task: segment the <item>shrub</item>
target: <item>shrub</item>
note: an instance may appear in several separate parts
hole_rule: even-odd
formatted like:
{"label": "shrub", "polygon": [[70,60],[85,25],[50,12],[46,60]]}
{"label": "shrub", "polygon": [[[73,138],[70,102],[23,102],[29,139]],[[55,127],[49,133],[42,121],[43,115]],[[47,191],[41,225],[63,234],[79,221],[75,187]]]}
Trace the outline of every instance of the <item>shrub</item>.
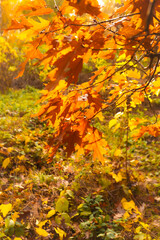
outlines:
{"label": "shrub", "polygon": [[9,88],[19,89],[24,88],[28,85],[32,86],[36,88],[41,89],[43,88],[43,81],[45,78],[45,72],[42,74],[40,74],[42,67],[35,67],[30,61],[26,66],[26,68],[23,76],[19,78],[16,79],[17,74],[18,76],[19,66],[23,60],[22,55],[23,49],[21,52],[18,50],[13,48],[5,38],[1,36],[0,39],[0,91],[1,93],[5,93]]}

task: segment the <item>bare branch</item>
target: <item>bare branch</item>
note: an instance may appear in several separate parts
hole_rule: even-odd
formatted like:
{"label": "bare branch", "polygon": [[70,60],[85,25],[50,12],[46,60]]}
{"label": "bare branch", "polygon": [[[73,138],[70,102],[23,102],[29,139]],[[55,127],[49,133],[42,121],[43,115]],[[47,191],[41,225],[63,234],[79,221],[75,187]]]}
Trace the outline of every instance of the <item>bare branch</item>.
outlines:
{"label": "bare branch", "polygon": [[153,16],[153,12],[156,1],[157,0],[150,0],[149,3],[147,11],[147,17],[145,30],[148,34],[149,32],[149,25],[151,21],[151,19]]}

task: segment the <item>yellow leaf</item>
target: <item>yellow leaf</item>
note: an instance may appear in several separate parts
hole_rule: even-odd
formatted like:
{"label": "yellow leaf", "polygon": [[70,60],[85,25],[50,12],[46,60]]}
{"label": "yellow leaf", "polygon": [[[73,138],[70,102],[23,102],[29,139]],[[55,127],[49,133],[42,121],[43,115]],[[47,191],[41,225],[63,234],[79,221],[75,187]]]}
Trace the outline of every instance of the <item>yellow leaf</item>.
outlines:
{"label": "yellow leaf", "polygon": [[118,61],[126,60],[126,54],[124,53],[122,54],[121,54],[117,60]]}
{"label": "yellow leaf", "polygon": [[14,148],[12,147],[10,147],[7,149],[10,154],[12,152]]}
{"label": "yellow leaf", "polygon": [[19,216],[18,212],[16,212],[12,215],[12,219],[15,223],[16,221]]}
{"label": "yellow leaf", "polygon": [[160,93],[160,78],[157,78],[157,80],[153,82],[153,87],[152,91],[157,97]]}
{"label": "yellow leaf", "polygon": [[41,228],[36,228],[36,232],[41,236],[46,237],[49,235],[47,231]]}
{"label": "yellow leaf", "polygon": [[123,219],[128,219],[130,216],[130,214],[126,211],[123,216]]}
{"label": "yellow leaf", "polygon": [[63,240],[63,237],[66,237],[66,233],[61,229],[57,227],[58,228],[54,228],[57,234],[59,235],[60,239],[61,240]]}
{"label": "yellow leaf", "polygon": [[135,233],[140,233],[142,227],[140,226],[135,229]]}
{"label": "yellow leaf", "polygon": [[49,24],[49,21],[44,19],[45,18],[38,17],[39,19],[39,21],[36,21],[30,18],[29,21],[29,23],[33,25],[33,27],[32,31],[41,31],[46,28]]}
{"label": "yellow leaf", "polygon": [[109,128],[111,128],[117,123],[117,119],[113,119],[109,121]]}
{"label": "yellow leaf", "polygon": [[8,212],[12,210],[12,204],[1,204],[0,206],[0,210],[2,213],[4,218],[8,213]]}
{"label": "yellow leaf", "polygon": [[133,209],[137,214],[141,215],[141,214],[138,210],[137,206],[136,206],[134,201],[133,200],[129,201],[127,201],[124,197],[121,201],[122,205],[125,210],[131,214]]}
{"label": "yellow leaf", "polygon": [[4,219],[0,216],[0,225],[3,223]]}
{"label": "yellow leaf", "polygon": [[133,78],[140,79],[141,77],[140,71],[139,73],[135,68],[134,72],[133,70],[128,70],[127,72],[128,76],[129,76]]}
{"label": "yellow leaf", "polygon": [[17,237],[15,237],[14,240],[23,240],[21,238]]}
{"label": "yellow leaf", "polygon": [[120,182],[122,180],[122,176],[120,172],[117,174],[113,173],[111,174],[113,178],[114,178],[116,182]]}
{"label": "yellow leaf", "polygon": [[61,91],[59,90],[65,89],[66,85],[67,87],[67,82],[64,80],[60,80],[58,85],[56,86],[55,91]]}
{"label": "yellow leaf", "polygon": [[129,119],[129,127],[131,131],[137,127],[137,121],[135,119],[131,119],[130,121]]}
{"label": "yellow leaf", "polygon": [[23,155],[19,156],[18,157],[18,158],[20,161],[24,159],[26,157]]}
{"label": "yellow leaf", "polygon": [[10,158],[6,158],[3,162],[2,167],[5,168],[9,165],[10,161]]}
{"label": "yellow leaf", "polygon": [[116,157],[121,156],[122,156],[122,150],[120,149],[116,149],[115,153],[114,151],[114,156],[118,156]]}
{"label": "yellow leaf", "polygon": [[29,136],[25,136],[25,144],[26,144],[30,141],[30,137]]}
{"label": "yellow leaf", "polygon": [[53,209],[49,211],[47,215],[47,218],[49,218],[53,216],[53,214],[54,216],[56,212],[55,209]]}
{"label": "yellow leaf", "polygon": [[103,116],[102,112],[100,112],[95,116],[98,117],[100,121],[103,121],[104,120],[104,116]]}
{"label": "yellow leaf", "polygon": [[26,169],[23,165],[19,165],[19,169],[21,173],[22,173],[26,171]]}
{"label": "yellow leaf", "polygon": [[140,223],[143,227],[145,230],[149,231],[149,225],[144,223],[145,222],[140,222]]}
{"label": "yellow leaf", "polygon": [[118,128],[119,130],[120,126],[120,123],[119,123],[115,125],[114,128],[113,132],[116,132]]}
{"label": "yellow leaf", "polygon": [[44,221],[40,222],[39,221],[38,225],[41,229],[46,223],[47,222],[49,221],[47,220]]}

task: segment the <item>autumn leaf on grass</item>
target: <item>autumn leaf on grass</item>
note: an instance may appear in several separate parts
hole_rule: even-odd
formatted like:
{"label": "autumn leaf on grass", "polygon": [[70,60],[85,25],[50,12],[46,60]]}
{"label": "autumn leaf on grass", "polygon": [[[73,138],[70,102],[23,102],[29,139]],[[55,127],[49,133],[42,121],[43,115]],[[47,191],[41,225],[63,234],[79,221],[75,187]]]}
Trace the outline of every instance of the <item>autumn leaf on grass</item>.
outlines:
{"label": "autumn leaf on grass", "polygon": [[136,206],[133,200],[129,201],[127,201],[124,197],[121,201],[122,205],[124,209],[131,213],[132,209],[135,209],[136,207]]}
{"label": "autumn leaf on grass", "polygon": [[2,166],[4,168],[5,168],[9,165],[10,161],[10,158],[7,158],[3,161]]}
{"label": "autumn leaf on grass", "polygon": [[1,203],[0,208],[1,213],[2,211],[3,217],[7,217],[5,216],[9,213],[8,212],[12,210],[12,204],[8,203],[10,204],[2,204]]}
{"label": "autumn leaf on grass", "polygon": [[123,178],[121,173],[119,172],[118,174],[112,173],[111,174],[113,178],[114,178],[116,182],[118,182],[122,181],[122,177]]}
{"label": "autumn leaf on grass", "polygon": [[63,237],[66,237],[66,233],[61,229],[57,227],[58,228],[54,228],[56,232],[59,236],[60,240],[63,240]]}
{"label": "autumn leaf on grass", "polygon": [[134,211],[136,213],[137,217],[141,217],[141,214],[138,208],[133,200],[129,201],[127,201],[124,197],[121,201],[123,208],[130,214],[132,214]]}
{"label": "autumn leaf on grass", "polygon": [[37,231],[38,235],[45,237],[47,237],[49,235],[47,231],[39,227],[40,228],[36,228],[36,233]]}
{"label": "autumn leaf on grass", "polygon": [[48,221],[49,220],[45,220],[43,221],[38,223],[39,228],[42,228]]}
{"label": "autumn leaf on grass", "polygon": [[56,212],[55,209],[53,209],[49,211],[47,215],[47,218],[49,218],[53,216],[53,214],[54,216]]}
{"label": "autumn leaf on grass", "polygon": [[18,217],[19,219],[19,214],[20,213],[16,212],[12,215],[12,220],[13,220],[15,224],[16,221]]}

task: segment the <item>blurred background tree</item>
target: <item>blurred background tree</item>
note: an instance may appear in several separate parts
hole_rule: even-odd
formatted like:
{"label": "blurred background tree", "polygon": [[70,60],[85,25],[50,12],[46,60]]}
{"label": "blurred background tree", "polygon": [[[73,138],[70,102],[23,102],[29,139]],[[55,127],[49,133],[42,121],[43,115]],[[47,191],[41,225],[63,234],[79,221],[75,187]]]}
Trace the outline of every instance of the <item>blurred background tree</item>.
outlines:
{"label": "blurred background tree", "polygon": [[[27,36],[20,34],[21,30],[13,31],[9,31],[4,34],[3,31],[8,28],[11,22],[15,10],[19,3],[27,0],[0,0],[0,92],[5,93],[11,88],[23,88],[29,85],[39,89],[43,88],[43,82],[45,79],[46,73],[41,74],[41,68],[33,66],[33,62],[29,62],[26,66],[25,74],[21,78],[16,79],[19,70],[19,66],[24,60],[23,56],[25,55],[25,48],[24,46],[27,41],[31,41],[32,40],[25,37]],[[46,2],[50,7],[54,7],[52,0],[47,0]],[[58,0],[56,4],[61,4],[62,0]]]}
{"label": "blurred background tree", "polygon": [[[0,92],[4,93],[10,88],[24,88],[27,84],[37,88],[43,88],[43,83],[46,79],[46,75],[45,71],[41,71],[44,69],[37,67],[33,67],[33,63],[31,62],[27,64],[25,72],[23,76],[17,79],[15,79],[18,73],[19,65],[24,61],[23,57],[25,54],[25,42],[33,40],[28,38],[28,36],[21,34],[21,30],[15,31],[8,31],[7,34],[2,34],[4,29],[8,28],[11,22],[14,13],[16,8],[20,2],[24,2],[28,0],[0,0],[0,26],[1,30],[0,35],[0,56],[1,54],[0,61]],[[99,0],[99,2],[102,7],[103,12],[109,15],[111,15],[115,6],[121,2],[121,0]],[[84,66],[83,70],[79,77],[80,82],[88,81],[90,76],[90,68],[94,69],[96,67],[94,62],[90,61],[86,66]],[[61,6],[64,0],[45,0],[47,6],[53,9],[57,6],[57,7]],[[40,16],[46,18],[52,18],[56,11],[49,15]]]}

